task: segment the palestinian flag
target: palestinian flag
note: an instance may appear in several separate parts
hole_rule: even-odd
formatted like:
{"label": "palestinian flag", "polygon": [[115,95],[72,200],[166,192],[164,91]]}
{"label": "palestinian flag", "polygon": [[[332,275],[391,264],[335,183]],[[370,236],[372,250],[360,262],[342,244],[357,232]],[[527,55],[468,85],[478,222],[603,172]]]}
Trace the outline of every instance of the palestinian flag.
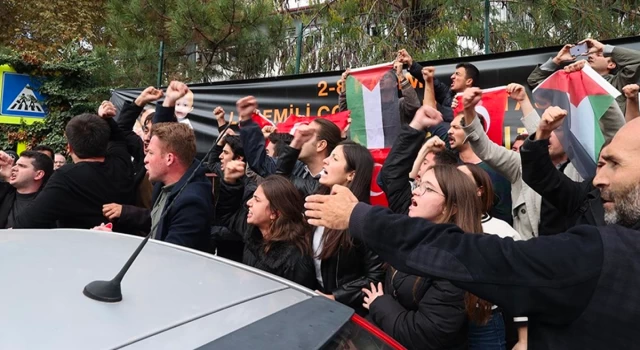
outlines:
{"label": "palestinian flag", "polygon": [[370,149],[378,149],[391,147],[401,128],[398,103],[398,80],[392,70],[393,62],[379,65],[361,68],[352,70],[346,82],[346,90],[347,104],[350,111],[352,120],[350,128],[350,135],[352,140],[361,144]]}
{"label": "palestinian flag", "polygon": [[291,115],[284,121],[277,124],[277,131],[280,133],[289,133],[293,136],[298,125],[305,125],[310,123],[317,118],[327,119],[337,125],[342,132],[349,124],[350,111],[345,111],[334,114],[319,116],[308,116],[310,117]]}
{"label": "palestinian flag", "polygon": [[567,155],[582,177],[587,178],[594,176],[599,153],[605,140],[600,125],[600,120],[616,97],[620,95],[619,91],[610,84],[589,66],[585,65],[582,70],[570,73],[558,71],[541,83],[533,92],[534,97],[539,107],[557,106],[568,111],[568,115],[565,119],[562,126],[555,132],[563,146]]}
{"label": "palestinian flag", "polygon": [[[506,91],[506,86],[501,86],[482,90],[483,93],[481,101],[475,107],[476,112],[482,117],[481,120],[485,131],[488,137],[495,143],[502,146],[503,144],[503,130],[505,110],[508,102],[508,95]],[[455,99],[458,99],[458,106],[454,111],[454,115],[456,115],[463,110],[462,94],[457,94]]]}

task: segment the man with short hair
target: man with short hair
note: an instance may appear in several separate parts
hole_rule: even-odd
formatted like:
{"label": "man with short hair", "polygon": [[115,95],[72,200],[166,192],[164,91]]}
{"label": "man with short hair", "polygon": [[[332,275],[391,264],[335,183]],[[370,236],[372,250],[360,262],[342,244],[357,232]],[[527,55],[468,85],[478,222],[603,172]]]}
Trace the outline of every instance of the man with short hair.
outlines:
{"label": "man with short hair", "polygon": [[[442,82],[437,79],[433,78],[434,93],[437,104],[437,108],[442,114],[444,122],[450,123],[454,118],[452,103],[457,93],[463,93],[468,87],[477,87],[480,76],[480,72],[473,64],[464,62],[456,65],[456,69],[450,77],[452,82],[448,85]],[[409,73],[424,85],[425,81],[423,74],[423,68],[417,61],[416,63],[406,50],[403,49],[398,52],[398,60],[404,63],[408,68]]]}
{"label": "man with short hair", "polygon": [[[387,209],[362,203],[346,188],[335,185],[331,195],[307,197],[305,214],[311,225],[338,230],[348,229],[352,238],[360,240],[394,268],[409,274],[448,280],[458,287],[501,307],[507,314],[529,316],[529,349],[625,349],[636,342],[637,320],[640,316],[640,273],[640,186],[640,120],[635,119],[623,126],[602,153],[602,162],[592,183],[600,190],[604,204],[605,226],[579,226],[558,235],[539,237],[524,241],[515,241],[492,235],[468,234],[451,224],[436,224],[424,219],[394,214]],[[532,136],[537,140],[547,139],[567,115],[567,111],[542,118],[540,130],[544,134]]]}
{"label": "man with short hair", "polygon": [[448,139],[450,148],[458,153],[459,158],[462,163],[476,164],[488,173],[492,181],[496,198],[493,206],[489,214],[512,225],[513,223],[513,217],[511,213],[512,204],[511,191],[511,184],[509,181],[476,155],[469,142],[469,140],[464,130],[464,114],[460,113],[454,119],[448,132]]}
{"label": "man with short hair", "polygon": [[55,152],[51,147],[44,145],[37,145],[30,150],[35,151],[36,151],[44,154],[50,157],[53,161]]}
{"label": "man with short hair", "polygon": [[54,157],[54,170],[56,170],[65,165],[66,163],[66,158],[63,154],[59,153],[56,153]]}
{"label": "man with short hair", "polygon": [[[2,167],[2,173],[0,175],[6,182],[0,183],[0,228],[9,228],[14,226],[15,218],[26,209],[31,206],[53,172],[53,162],[46,154],[34,151],[23,151],[13,167],[10,166],[11,162],[10,156],[3,152],[0,158],[0,164]],[[9,169],[8,173],[5,169]]]}
{"label": "man with short hair", "polygon": [[313,192],[313,188],[317,185],[320,174],[324,166],[323,161],[341,141],[341,132],[337,125],[327,119],[316,118],[304,128],[313,134],[307,141],[300,143],[295,136],[290,145],[285,147],[279,156],[277,164],[272,158],[266,156],[264,136],[259,126],[250,118],[258,105],[256,99],[251,95],[237,101],[237,107],[240,118],[240,135],[245,153],[246,161],[250,168],[260,176],[265,177],[275,173],[290,174],[293,179],[299,179],[303,181],[293,181],[294,185],[303,193]]}
{"label": "man with short hair", "polygon": [[52,177],[31,206],[16,217],[14,228],[41,228],[50,227],[57,221],[60,227],[71,228],[91,228],[98,225],[103,221],[102,206],[107,203],[131,203],[133,178],[131,160],[123,136],[112,118],[116,113],[115,107],[106,100],[100,105],[99,114],[81,114],[71,119],[67,124],[65,130],[68,152],[74,163],[59,169]]}
{"label": "man with short hair", "polygon": [[151,136],[144,161],[150,180],[154,184],[152,200],[153,206],[151,210],[132,206],[122,206],[122,214],[120,220],[128,220],[127,225],[146,232],[154,230],[151,238],[207,252],[211,221],[210,217],[213,210],[211,182],[205,175],[205,170],[196,159],[196,144],[194,131],[186,123],[172,123],[158,123],[153,125]]}
{"label": "man with short hair", "polygon": [[[594,39],[585,39],[580,44],[586,44],[589,50],[587,61],[590,66],[600,75],[617,89],[622,92],[624,86],[637,83],[640,78],[640,51],[633,50],[618,46],[606,45]],[[535,68],[528,78],[528,84],[532,87],[536,86],[560,68],[564,64],[575,61],[577,57],[573,56],[570,51],[574,45],[569,44],[562,47],[555,57],[550,58],[547,62]],[[616,100],[621,111],[624,114],[626,107],[625,103],[626,99],[623,93]]]}

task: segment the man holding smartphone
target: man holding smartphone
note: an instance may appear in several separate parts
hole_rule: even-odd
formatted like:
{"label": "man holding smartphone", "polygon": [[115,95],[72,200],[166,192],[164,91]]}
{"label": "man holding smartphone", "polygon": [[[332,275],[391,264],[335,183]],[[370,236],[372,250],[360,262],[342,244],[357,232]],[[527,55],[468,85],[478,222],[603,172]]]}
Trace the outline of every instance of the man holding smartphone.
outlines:
{"label": "man holding smartphone", "polygon": [[[528,78],[528,83],[532,89],[543,81],[556,71],[566,64],[574,61],[580,57],[574,54],[581,54],[587,57],[587,61],[591,67],[617,89],[621,91],[624,86],[637,83],[640,77],[640,52],[622,47],[617,47],[610,45],[606,45],[594,39],[585,39],[577,45],[569,44],[564,46],[555,57],[551,58],[543,64],[535,68]],[[626,99],[623,93],[616,100],[623,116],[626,108]],[[583,51],[581,45],[586,45],[586,52]]]}

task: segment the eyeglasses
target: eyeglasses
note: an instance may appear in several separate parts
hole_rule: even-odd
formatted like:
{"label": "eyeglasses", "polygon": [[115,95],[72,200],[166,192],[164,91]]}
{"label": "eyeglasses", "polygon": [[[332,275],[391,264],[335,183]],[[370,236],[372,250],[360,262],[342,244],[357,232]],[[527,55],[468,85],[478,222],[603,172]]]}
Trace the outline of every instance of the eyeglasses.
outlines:
{"label": "eyeglasses", "polygon": [[422,183],[417,187],[418,193],[422,196],[426,193],[430,193],[437,194],[441,196],[445,197],[445,195],[439,192],[430,186],[426,183]]}

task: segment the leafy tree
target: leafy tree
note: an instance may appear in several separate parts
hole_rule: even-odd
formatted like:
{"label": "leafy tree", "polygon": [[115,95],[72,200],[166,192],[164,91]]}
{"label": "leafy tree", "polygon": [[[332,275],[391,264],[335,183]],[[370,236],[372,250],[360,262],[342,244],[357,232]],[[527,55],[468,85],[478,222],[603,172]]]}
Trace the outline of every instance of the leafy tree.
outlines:
{"label": "leafy tree", "polygon": [[[306,26],[301,72],[325,71],[374,64],[391,60],[398,49],[405,48],[411,52],[415,59],[426,60],[458,57],[484,53],[485,31],[484,1],[430,0],[338,0],[315,2],[310,9],[295,17]],[[493,53],[578,42],[582,39],[592,37],[602,40],[636,35],[640,28],[640,23],[637,19],[640,7],[636,2],[616,0],[524,0],[497,1],[491,0],[489,50]],[[286,63],[294,59],[293,54],[285,58]]]}
{"label": "leafy tree", "polygon": [[69,48],[62,51],[66,53],[53,60],[45,61],[30,53],[19,53],[5,49],[0,51],[0,65],[8,64],[19,73],[29,74],[42,80],[40,91],[47,98],[42,103],[48,108],[48,114],[44,121],[26,125],[0,125],[0,149],[14,149],[19,142],[26,142],[29,147],[41,144],[49,145],[58,152],[65,151],[66,143],[64,136],[64,128],[66,124],[73,116],[87,112],[96,113],[100,101],[109,98],[109,89],[105,87],[107,82],[99,80],[95,74],[102,62],[93,54],[84,54]]}
{"label": "leafy tree", "polygon": [[218,78],[249,78],[264,75],[265,68],[273,65],[273,58],[281,47],[285,32],[290,26],[287,15],[281,15],[282,9],[269,0],[225,0],[209,1],[187,0],[108,0],[107,29],[113,40],[110,50],[130,85],[144,85],[155,84],[160,40],[164,42],[164,61],[165,71],[164,82],[172,78],[193,82],[208,81]]}
{"label": "leafy tree", "polygon": [[88,48],[92,45],[107,40],[104,36],[104,0],[0,0],[0,9],[2,9],[2,19],[0,23],[0,45],[22,52],[30,52],[39,58],[52,57],[60,55],[60,50],[71,44],[83,44]]}

